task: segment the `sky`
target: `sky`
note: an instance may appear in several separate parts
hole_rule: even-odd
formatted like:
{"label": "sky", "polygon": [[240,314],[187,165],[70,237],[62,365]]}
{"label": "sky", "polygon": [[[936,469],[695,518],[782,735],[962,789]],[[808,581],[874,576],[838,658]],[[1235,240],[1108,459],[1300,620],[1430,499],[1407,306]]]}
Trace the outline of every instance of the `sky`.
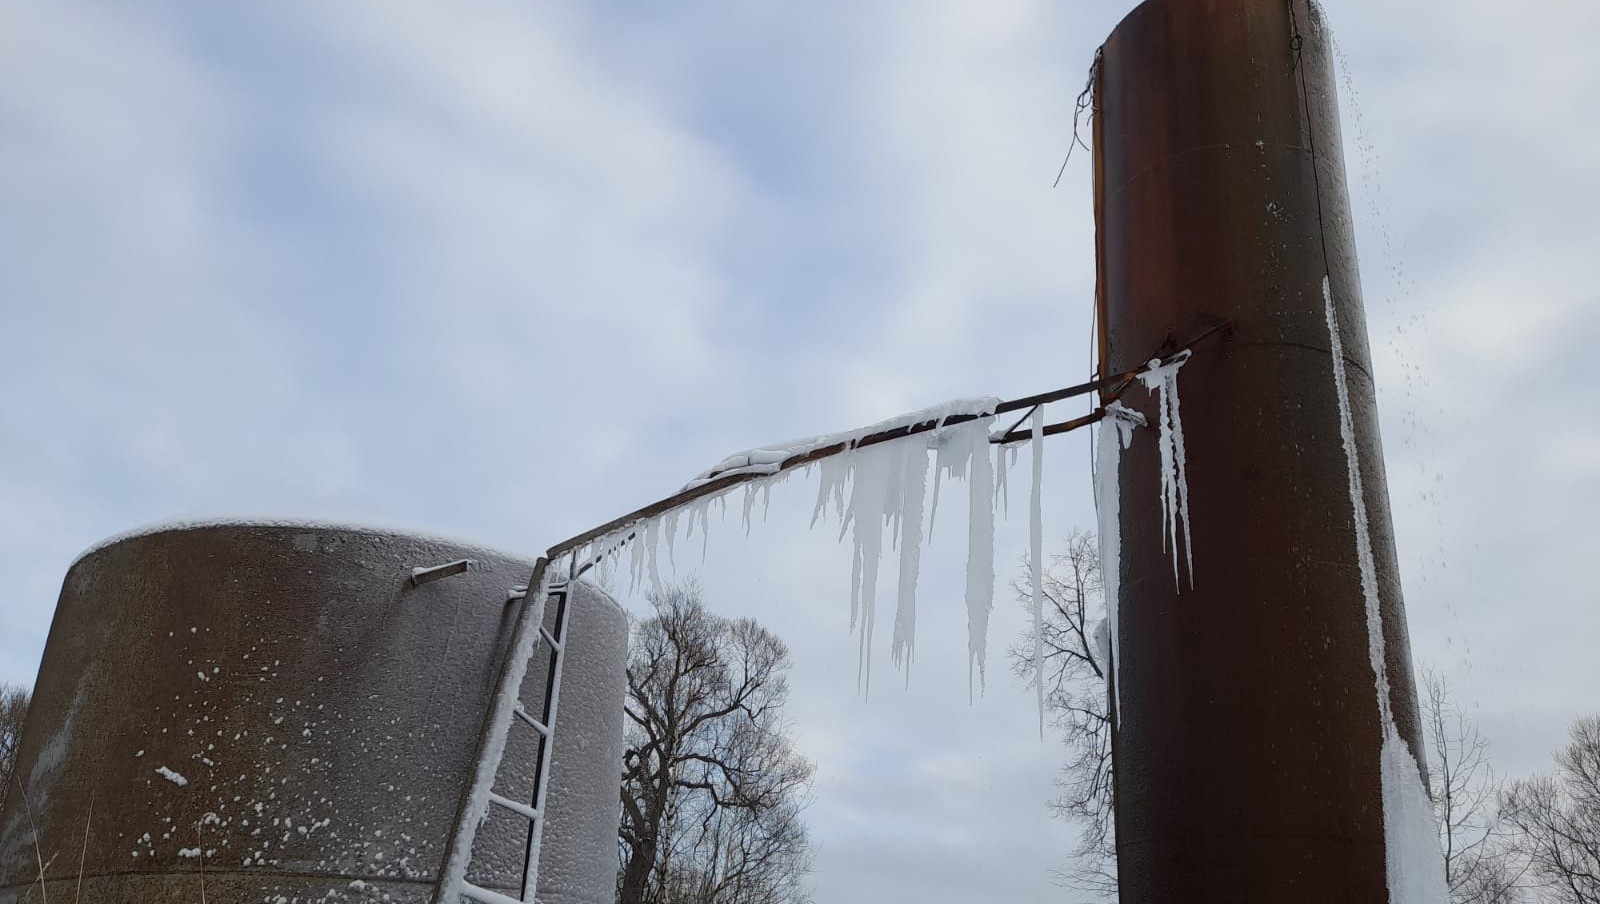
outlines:
{"label": "sky", "polygon": [[[1088,155],[1075,155],[1051,188],[1072,135],[1072,109],[1095,48],[1132,4],[1057,0],[632,5],[613,2],[142,4],[12,0],[0,5],[0,567],[0,682],[32,683],[64,571],[85,546],[145,522],[202,516],[289,516],[408,526],[528,554],[653,499],[736,448],[865,423],[954,396],[1028,394],[1075,382],[1089,371],[1092,228]],[[1329,12],[1342,55],[1344,134],[1414,657],[1441,670],[1488,735],[1495,764],[1510,775],[1544,768],[1574,715],[1594,710],[1600,610],[1588,568],[1600,533],[1600,399],[1585,359],[1600,322],[1592,264],[1600,258],[1600,175],[1592,164],[1600,64],[1587,45],[1600,22],[1593,0],[1339,0]],[[735,515],[715,530],[703,562],[681,555],[679,576],[697,575],[713,607],[767,621],[794,649],[792,727],[819,770],[812,809],[818,901],[1073,901],[1050,880],[1073,836],[1044,812],[1060,750],[1037,737],[1029,693],[1003,666],[1024,614],[1000,588],[987,692],[968,702],[959,529],[937,537],[925,556],[917,663],[908,684],[880,649],[871,697],[857,694],[848,611],[849,551],[807,524],[814,487],[798,479],[776,491],[770,517],[746,538]],[[1045,527],[1053,541],[1094,522],[1084,437],[1053,440],[1045,456]],[[1027,452],[995,548],[1004,584],[1026,546]]]}

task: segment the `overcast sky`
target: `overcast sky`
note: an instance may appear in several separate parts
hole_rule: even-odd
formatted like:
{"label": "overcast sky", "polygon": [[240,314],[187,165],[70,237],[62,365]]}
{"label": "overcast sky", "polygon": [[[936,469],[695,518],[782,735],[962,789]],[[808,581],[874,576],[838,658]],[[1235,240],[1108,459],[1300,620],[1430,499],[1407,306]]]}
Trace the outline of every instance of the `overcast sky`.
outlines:
{"label": "overcast sky", "polygon": [[[725,453],[763,441],[848,427],[955,396],[1028,394],[1074,382],[1087,372],[1093,269],[1088,157],[1076,156],[1052,190],[1090,58],[1129,2],[677,3],[665,11],[616,2],[140,4],[5,0],[0,10],[0,434],[0,681],[32,682],[64,570],[83,547],[153,519],[232,514],[326,517],[420,527],[528,554],[663,494]],[[1600,403],[1587,360],[1600,329],[1597,131],[1600,7],[1591,0],[1338,0],[1330,13],[1347,63],[1345,137],[1415,658],[1444,668],[1512,774],[1542,767],[1576,713],[1600,708],[1594,513],[1600,510]],[[1043,812],[1059,751],[1035,736],[1029,695],[999,667],[978,702],[967,703],[958,529],[927,552],[917,666],[908,689],[888,670],[885,630],[872,699],[857,697],[848,615],[849,552],[804,527],[814,487],[797,480],[775,494],[771,521],[745,539],[733,515],[695,566],[715,607],[765,619],[795,648],[794,728],[820,766],[813,820],[819,901],[1068,901],[1049,881],[1072,836]],[[1083,436],[1050,444],[1045,520],[1052,539],[1093,522]],[[1026,452],[996,554],[1006,578],[1025,547]],[[998,662],[1023,619],[1002,591],[990,649]]]}

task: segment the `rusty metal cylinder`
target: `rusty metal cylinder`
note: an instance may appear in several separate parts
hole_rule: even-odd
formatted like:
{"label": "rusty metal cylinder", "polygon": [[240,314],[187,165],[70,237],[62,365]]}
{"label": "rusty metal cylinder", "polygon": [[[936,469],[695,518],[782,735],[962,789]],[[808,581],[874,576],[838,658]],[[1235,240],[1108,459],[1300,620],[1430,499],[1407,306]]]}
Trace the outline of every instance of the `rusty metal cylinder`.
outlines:
{"label": "rusty metal cylinder", "polygon": [[[513,588],[528,582],[534,563],[483,549],[395,532],[305,524],[216,523],[150,531],[108,543],[82,556],[67,573],[41,667],[12,785],[0,813],[0,904],[42,901],[41,870],[49,899],[98,904],[203,900],[210,902],[431,901],[517,614],[528,601]],[[556,718],[539,899],[552,904],[599,904],[613,900],[627,623],[623,611],[600,590],[578,583],[571,596],[560,710]],[[482,827],[471,876],[475,883],[513,895],[520,887],[529,824],[496,813]],[[508,796],[531,790],[538,745],[510,746],[497,783]],[[521,692],[531,710],[542,700],[547,669],[536,661]],[[468,559],[463,572],[417,584],[411,571]]]}
{"label": "rusty metal cylinder", "polygon": [[[1301,0],[1148,0],[1122,21],[1103,46],[1095,88],[1097,256],[1107,372],[1127,371],[1225,319],[1229,332],[1197,350],[1178,376],[1192,522],[1193,588],[1176,580],[1164,532],[1156,431],[1143,431],[1121,459],[1118,693],[1122,715],[1115,742],[1118,859],[1122,902],[1380,902],[1388,899],[1380,776],[1380,714],[1358,558],[1358,540],[1323,287],[1327,279],[1340,332],[1387,655],[1385,664],[1397,729],[1420,761],[1419,729],[1341,146],[1329,33],[1316,6]],[[1156,400],[1137,386],[1123,398],[1156,424]]]}

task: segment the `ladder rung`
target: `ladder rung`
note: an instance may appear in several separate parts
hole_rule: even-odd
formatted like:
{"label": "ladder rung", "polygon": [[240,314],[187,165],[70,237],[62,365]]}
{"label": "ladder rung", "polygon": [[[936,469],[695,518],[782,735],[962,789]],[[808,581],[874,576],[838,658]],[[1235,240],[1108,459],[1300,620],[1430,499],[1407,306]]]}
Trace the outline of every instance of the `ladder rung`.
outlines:
{"label": "ladder rung", "polygon": [[508,896],[504,894],[480,887],[469,882],[462,881],[461,888],[463,895],[482,904],[526,904],[521,899]]}
{"label": "ladder rung", "polygon": [[515,707],[514,712],[516,716],[520,718],[542,736],[548,738],[551,733],[549,727],[537,719],[530,713],[519,703]]}
{"label": "ladder rung", "polygon": [[541,636],[550,647],[557,652],[561,652],[563,648],[563,643],[555,638],[548,629],[541,627],[540,632]]}
{"label": "ladder rung", "polygon": [[529,806],[491,792],[489,796],[492,803],[523,816],[533,822],[539,821],[541,817],[540,811]]}

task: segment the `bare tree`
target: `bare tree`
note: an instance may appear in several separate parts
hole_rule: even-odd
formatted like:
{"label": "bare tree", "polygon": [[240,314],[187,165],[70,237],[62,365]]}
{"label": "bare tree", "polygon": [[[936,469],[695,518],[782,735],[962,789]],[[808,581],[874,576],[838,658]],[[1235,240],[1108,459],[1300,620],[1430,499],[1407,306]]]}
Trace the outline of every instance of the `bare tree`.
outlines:
{"label": "bare tree", "polygon": [[628,746],[622,766],[619,897],[621,904],[798,904],[808,899],[803,882],[810,865],[810,844],[801,816],[814,766],[797,753],[786,735],[782,715],[787,698],[788,650],[781,640],[751,619],[726,619],[707,611],[694,584],[670,588],[652,601],[656,614],[634,627],[628,672]]}
{"label": "bare tree", "polygon": [[1496,806],[1502,784],[1488,760],[1488,744],[1473,721],[1456,705],[1446,680],[1433,669],[1422,669],[1424,730],[1429,750],[1429,775],[1434,813],[1444,857],[1445,873],[1452,904],[1512,904],[1522,899],[1524,866],[1511,844],[1510,834],[1499,825]]}
{"label": "bare tree", "polygon": [[[1046,706],[1053,726],[1067,748],[1067,757],[1057,781],[1058,794],[1049,804],[1054,815],[1077,824],[1081,833],[1070,864],[1058,875],[1069,887],[1114,899],[1117,893],[1113,800],[1112,721],[1108,696],[1109,655],[1104,640],[1104,604],[1096,534],[1076,530],[1067,537],[1065,551],[1053,557],[1041,577],[1044,598],[1043,647]],[[1032,622],[1009,652],[1014,674],[1031,683],[1034,679],[1034,636]],[[1011,584],[1021,602],[1031,608],[1031,563],[1023,560],[1022,575]]]}
{"label": "bare tree", "polygon": [[0,799],[4,798],[14,768],[22,730],[30,702],[30,694],[26,689],[11,685],[0,685]]}
{"label": "bare tree", "polygon": [[1548,900],[1570,904],[1600,904],[1600,716],[1588,716],[1577,719],[1570,728],[1570,744],[1556,755],[1554,772],[1512,782],[1501,798],[1502,819],[1521,832],[1521,845]]}

